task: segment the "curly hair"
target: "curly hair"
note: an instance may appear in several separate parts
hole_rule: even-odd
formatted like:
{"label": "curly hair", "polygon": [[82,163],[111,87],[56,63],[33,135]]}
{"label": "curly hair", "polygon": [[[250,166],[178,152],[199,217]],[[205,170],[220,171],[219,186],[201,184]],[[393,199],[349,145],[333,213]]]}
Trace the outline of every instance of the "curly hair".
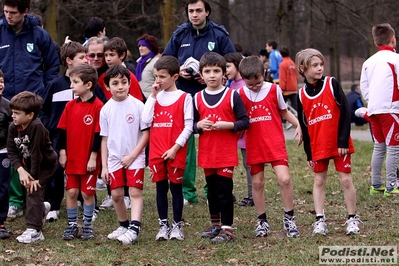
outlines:
{"label": "curly hair", "polygon": [[144,40],[153,47],[153,49],[152,51],[156,54],[160,53],[159,52],[158,40],[155,37],[148,34],[144,34],[138,38],[137,39],[136,41],[139,42],[140,40]]}

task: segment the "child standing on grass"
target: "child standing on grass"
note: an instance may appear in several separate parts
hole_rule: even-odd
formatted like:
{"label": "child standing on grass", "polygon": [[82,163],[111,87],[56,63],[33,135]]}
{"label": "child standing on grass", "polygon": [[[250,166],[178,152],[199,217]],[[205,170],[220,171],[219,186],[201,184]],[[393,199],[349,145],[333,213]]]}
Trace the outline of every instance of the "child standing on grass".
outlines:
{"label": "child standing on grass", "polygon": [[[102,167],[101,176],[104,182],[110,186],[113,204],[120,226],[114,231],[108,235],[108,239],[114,239],[119,241],[124,244],[128,244],[136,242],[140,231],[143,208],[143,194],[145,159],[145,154],[144,149],[148,142],[149,134],[149,125],[143,123],[142,114],[144,108],[144,104],[129,94],[130,78],[129,70],[125,67],[120,65],[110,67],[105,74],[104,81],[107,88],[112,94],[112,98],[105,104],[100,113],[100,124],[101,130],[100,135],[102,136],[101,149]],[[129,221],[124,200],[124,186],[129,186],[129,192],[131,204],[131,221]]]}
{"label": "child standing on grass", "polygon": [[249,121],[243,104],[238,93],[232,89],[226,88],[221,84],[226,71],[226,60],[220,55],[214,52],[210,52],[203,55],[200,60],[200,75],[208,87],[194,95],[194,133],[200,134],[198,148],[198,165],[204,169],[208,191],[207,197],[209,210],[211,221],[211,227],[205,229],[201,236],[204,238],[210,238],[212,243],[231,242],[235,239],[232,227],[234,211],[232,189],[233,191],[233,178],[234,167],[238,165],[237,142],[240,134],[238,132],[245,130],[249,127]]}
{"label": "child standing on grass", "polygon": [[[245,86],[245,83],[240,74],[239,69],[239,65],[243,57],[238,53],[229,53],[224,56],[226,63],[226,73],[227,79],[231,81],[229,87],[234,90],[237,90]],[[238,147],[241,151],[242,158],[244,169],[245,167],[247,182],[247,196],[242,199],[238,204],[240,206],[254,206],[254,202],[252,194],[252,181],[249,167],[246,163],[247,154],[244,133],[240,137],[237,144]]]}
{"label": "child standing on grass", "polygon": [[348,214],[346,233],[348,235],[359,233],[359,226],[360,220],[356,213],[356,191],[352,183],[351,170],[351,154],[355,152],[350,134],[350,113],[346,97],[339,83],[335,78],[327,76],[323,76],[324,68],[324,56],[317,50],[309,48],[296,53],[296,66],[298,71],[305,79],[305,84],[300,90],[298,96],[298,114],[299,120],[303,133],[304,149],[307,156],[308,166],[312,168],[315,174],[314,177],[313,196],[316,214],[316,221],[313,225],[313,235],[318,234],[325,235],[328,233],[326,219],[324,213],[325,191],[325,186],[327,179],[327,172],[330,159],[334,161],[339,180],[344,191],[344,197]]}
{"label": "child standing on grass", "polygon": [[[395,52],[396,44],[395,30],[388,23],[373,25],[372,32],[374,43],[378,48],[378,52],[364,62],[362,68],[360,84],[360,88],[364,99],[368,102],[367,115],[370,122],[374,141],[374,147],[371,162],[371,185],[369,193],[374,194],[384,193],[385,197],[399,196],[399,190],[396,180],[397,176],[397,167],[399,159],[399,138],[397,137],[399,133],[399,94],[398,87],[399,55]],[[382,182],[382,166],[386,154],[386,181],[384,186]]]}
{"label": "child standing on grass", "polygon": [[285,139],[281,123],[281,117],[297,127],[293,136],[298,137],[298,146],[302,141],[302,132],[298,121],[294,115],[288,111],[280,88],[275,84],[263,81],[264,65],[260,58],[256,56],[250,56],[242,60],[239,66],[240,73],[246,84],[239,92],[248,115],[249,115],[250,127],[245,133],[245,139],[247,147],[247,165],[249,165],[252,178],[253,193],[258,222],[255,231],[255,236],[267,236],[270,232],[270,228],[265,209],[265,201],[264,190],[265,186],[264,167],[265,163],[270,163],[277,178],[278,183],[280,187],[284,206],[284,213],[283,224],[287,237],[296,237],[300,234],[295,222],[293,200],[293,187],[290,176],[288,161],[288,156],[285,144]]}
{"label": "child standing on grass", "polygon": [[68,225],[63,234],[63,240],[71,240],[77,237],[79,231],[78,226],[78,207],[77,200],[80,190],[84,199],[83,208],[84,219],[81,238],[84,240],[94,238],[94,232],[92,226],[92,221],[95,204],[96,183],[97,177],[100,171],[100,151],[101,141],[99,119],[100,113],[103,103],[92,93],[97,83],[97,74],[96,69],[88,65],[81,65],[72,69],[69,74],[72,91],[78,98],[68,102],[61,116],[58,126],[60,133],[57,146],[59,150],[59,162],[64,169],[65,167],[66,181],[66,204],[68,220]]}
{"label": "child standing on grass", "polygon": [[9,190],[11,175],[10,162],[7,155],[7,147],[6,149],[8,130],[9,126],[12,121],[11,110],[9,105],[9,101],[2,96],[4,89],[4,74],[0,69],[0,162],[1,160],[0,167],[0,239],[6,239],[10,237],[9,233],[4,224],[6,220],[9,207]]}
{"label": "child standing on grass", "polygon": [[42,98],[28,91],[24,91],[13,97],[10,102],[10,107],[12,111],[13,122],[10,126],[7,141],[7,146],[8,156],[14,168],[18,172],[21,184],[28,190],[25,221],[27,229],[21,235],[16,238],[19,243],[32,243],[37,241],[44,240],[42,230],[45,218],[50,209],[50,204],[44,204],[44,198],[45,188],[57,166],[57,155],[53,149],[49,137],[49,133],[37,116],[42,106],[43,102]]}
{"label": "child standing on grass", "polygon": [[[152,87],[152,92],[146,103],[143,115],[143,118],[146,123],[152,123],[150,138],[149,165],[152,177],[152,181],[156,183],[156,199],[159,218],[160,229],[155,239],[158,240],[166,240],[171,239],[184,240],[182,215],[183,209],[183,191],[182,186],[187,153],[187,147],[186,143],[192,132],[193,122],[193,108],[191,95],[182,91],[177,89],[175,83],[179,76],[180,66],[179,62],[175,57],[169,56],[162,56],[154,65],[155,82]],[[168,195],[169,186],[172,196],[173,221],[171,230],[168,220]]]}

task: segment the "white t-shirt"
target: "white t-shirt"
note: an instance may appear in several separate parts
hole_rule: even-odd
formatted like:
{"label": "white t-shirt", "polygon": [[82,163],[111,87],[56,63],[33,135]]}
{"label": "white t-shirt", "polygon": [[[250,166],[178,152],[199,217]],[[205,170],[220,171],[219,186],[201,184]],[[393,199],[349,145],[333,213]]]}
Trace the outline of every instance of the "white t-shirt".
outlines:
{"label": "white t-shirt", "polygon": [[[108,170],[110,173],[119,170],[122,166],[121,161],[122,157],[130,154],[135,147],[136,147],[142,136],[142,130],[149,128],[150,124],[145,124],[142,120],[142,114],[144,107],[143,103],[130,95],[123,101],[115,101],[111,97],[101,110],[100,115],[100,126],[101,128],[100,135],[108,137],[107,145],[108,149]],[[145,166],[145,152],[144,149],[142,151],[128,168],[130,170],[144,168]]]}

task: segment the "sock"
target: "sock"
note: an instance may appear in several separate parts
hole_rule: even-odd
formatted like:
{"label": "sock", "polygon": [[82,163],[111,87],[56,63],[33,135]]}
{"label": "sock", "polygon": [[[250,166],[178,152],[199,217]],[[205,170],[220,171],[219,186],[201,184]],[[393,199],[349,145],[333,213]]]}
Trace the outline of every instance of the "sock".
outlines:
{"label": "sock", "polygon": [[220,228],[224,229],[228,229],[226,230],[232,231],[232,227],[227,225],[224,225]]}
{"label": "sock", "polygon": [[132,220],[130,224],[129,229],[130,229],[136,232],[137,234],[138,235],[140,231],[141,226],[141,222],[140,222],[136,220]]}
{"label": "sock", "polygon": [[263,221],[267,221],[267,217],[266,213],[264,213],[257,216],[258,219]]}
{"label": "sock", "polygon": [[294,214],[294,210],[289,210],[291,211],[284,211],[285,215],[286,218],[291,219],[293,218]]}
{"label": "sock", "polygon": [[78,208],[77,206],[74,208],[67,208],[67,212],[68,222],[69,225],[77,225]]}
{"label": "sock", "polygon": [[316,214],[316,221],[321,220],[319,219],[324,219],[324,214]]}
{"label": "sock", "polygon": [[211,222],[212,226],[216,227],[220,227],[220,221],[221,223],[220,214],[216,215],[211,215]]}
{"label": "sock", "polygon": [[356,214],[349,214],[348,217],[348,219],[353,218],[355,218]]}
{"label": "sock", "polygon": [[123,228],[128,228],[129,226],[129,220],[124,221],[122,222],[123,221],[119,221],[120,226],[125,227]]}
{"label": "sock", "polygon": [[91,226],[92,222],[93,212],[94,212],[95,204],[93,204],[89,206],[84,203],[83,204],[83,208],[84,220],[83,225],[87,227],[90,226]]}

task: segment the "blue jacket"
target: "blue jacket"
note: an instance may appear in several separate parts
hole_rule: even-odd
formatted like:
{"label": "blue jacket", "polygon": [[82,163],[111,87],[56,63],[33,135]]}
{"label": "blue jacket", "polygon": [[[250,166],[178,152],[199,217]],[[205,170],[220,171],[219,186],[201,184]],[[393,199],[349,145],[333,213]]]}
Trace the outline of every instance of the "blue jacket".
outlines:
{"label": "blue jacket", "polygon": [[[175,30],[164,51],[163,55],[170,55],[176,57],[179,61],[181,66],[185,62],[187,58],[192,57],[198,60],[207,52],[215,52],[223,56],[228,53],[232,53],[236,52],[234,47],[228,35],[229,35],[224,26],[216,24],[210,20],[208,20],[205,28],[198,30],[193,28],[189,21],[181,25]],[[193,79],[192,81],[179,78],[177,84],[178,88],[193,95],[205,87]]]}
{"label": "blue jacket", "polygon": [[45,87],[50,81],[58,76],[59,68],[60,67],[59,58],[52,40],[50,36],[44,29],[40,27],[40,22],[35,16],[27,14],[24,18],[24,25],[20,32],[16,34],[12,27],[8,23],[4,15],[0,16],[0,67],[4,73],[5,81],[5,89],[2,95],[8,100],[20,92],[25,90],[34,92],[43,97],[45,94]]}
{"label": "blue jacket", "polygon": [[278,82],[279,78],[279,66],[282,60],[282,57],[279,51],[277,50],[272,50],[269,55],[270,69],[269,67],[268,73],[271,73],[272,75],[273,81],[274,81]]}

